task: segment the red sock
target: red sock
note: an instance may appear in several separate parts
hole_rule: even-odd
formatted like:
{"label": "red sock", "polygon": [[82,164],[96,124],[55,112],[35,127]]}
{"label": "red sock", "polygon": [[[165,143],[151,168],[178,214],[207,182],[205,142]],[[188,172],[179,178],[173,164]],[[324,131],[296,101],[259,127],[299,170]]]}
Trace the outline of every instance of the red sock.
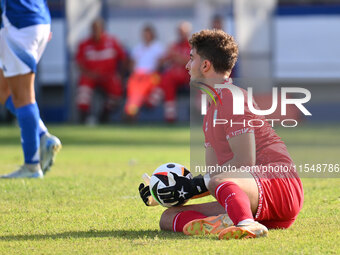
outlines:
{"label": "red sock", "polygon": [[248,197],[244,191],[236,184],[230,181],[219,184],[215,191],[215,196],[218,202],[225,208],[228,215],[236,226],[240,221],[247,219],[253,219],[251,208],[250,201]]}
{"label": "red sock", "polygon": [[207,216],[199,212],[190,210],[191,211],[184,211],[180,212],[174,217],[173,224],[173,231],[176,232],[181,232],[183,231],[183,227],[189,222],[193,220],[198,219],[206,218]]}

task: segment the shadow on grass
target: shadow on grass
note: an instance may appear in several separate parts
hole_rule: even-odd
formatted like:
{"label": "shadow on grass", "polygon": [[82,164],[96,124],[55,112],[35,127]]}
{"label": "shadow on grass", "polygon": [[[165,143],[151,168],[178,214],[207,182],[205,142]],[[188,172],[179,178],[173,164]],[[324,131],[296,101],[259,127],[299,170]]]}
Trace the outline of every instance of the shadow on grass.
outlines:
{"label": "shadow on grass", "polygon": [[130,239],[130,240],[143,238],[152,239],[156,238],[161,239],[178,239],[189,238],[181,233],[176,233],[168,231],[148,230],[114,230],[100,231],[90,230],[88,231],[71,231],[52,234],[38,234],[16,235],[0,236],[0,241],[32,241],[36,240],[57,239],[62,239],[85,238],[104,238],[108,237],[126,239]]}

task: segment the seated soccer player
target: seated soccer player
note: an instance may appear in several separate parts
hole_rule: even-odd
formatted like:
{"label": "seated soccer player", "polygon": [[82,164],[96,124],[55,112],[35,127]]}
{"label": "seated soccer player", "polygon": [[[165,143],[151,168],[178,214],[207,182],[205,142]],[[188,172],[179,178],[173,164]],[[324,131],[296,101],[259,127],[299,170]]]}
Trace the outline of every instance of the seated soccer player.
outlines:
{"label": "seated soccer player", "polygon": [[[168,208],[161,216],[160,224],[161,230],[171,230],[177,232],[183,232],[188,235],[207,234],[218,234],[220,239],[254,238],[267,235],[268,228],[287,228],[292,225],[302,207],[303,201],[303,190],[301,182],[294,168],[292,160],[284,143],[262,116],[254,115],[249,109],[247,103],[247,92],[233,85],[229,76],[238,56],[238,47],[233,37],[220,30],[204,30],[192,35],[190,42],[191,48],[190,59],[186,67],[191,77],[190,85],[194,86],[198,83],[204,83],[211,86],[215,84],[225,84],[229,87],[218,90],[220,101],[216,99],[216,104],[210,103],[203,122],[205,141],[205,160],[207,166],[233,166],[238,171],[229,171],[200,175],[190,180],[183,177],[177,176],[175,185],[158,190],[159,196],[164,202],[169,203],[180,201],[208,192],[216,198],[217,202]],[[232,89],[242,91],[244,99],[244,115],[234,115]],[[149,195],[148,188],[141,184],[140,193],[143,200],[147,205]],[[251,119],[262,119],[265,125],[257,127],[253,127],[246,123]],[[224,119],[229,120],[229,124],[213,126],[213,119]],[[273,171],[267,171],[270,167],[285,170]],[[230,125],[231,120],[239,125]],[[240,171],[247,168],[249,171]]]}
{"label": "seated soccer player", "polygon": [[91,36],[80,43],[77,51],[76,58],[80,71],[79,84],[77,92],[77,106],[79,110],[80,120],[82,123],[89,122],[92,97],[95,88],[100,88],[105,94],[106,100],[105,105],[100,115],[99,122],[108,122],[109,120],[110,113],[117,108],[122,97],[123,93],[123,89],[119,72],[118,71],[118,64],[122,64],[126,58],[123,48],[117,40],[112,36],[106,33],[104,29],[104,21],[100,18],[98,18],[93,21],[91,28]]}
{"label": "seated soccer player", "polygon": [[160,78],[157,70],[159,58],[164,54],[164,47],[156,37],[156,33],[154,27],[151,25],[145,25],[142,31],[142,42],[135,46],[132,51],[131,56],[132,60],[131,67],[133,71],[127,82],[127,96],[124,108],[125,116],[127,120],[134,120],[136,119],[141,107],[145,104],[152,91],[160,84]]}
{"label": "seated soccer player", "polygon": [[172,122],[176,121],[177,117],[176,100],[176,94],[179,88],[185,86],[189,86],[189,82],[190,78],[185,66],[189,58],[190,46],[188,42],[188,38],[191,30],[191,24],[187,22],[182,22],[178,25],[177,30],[178,38],[176,42],[171,45],[164,56],[159,60],[159,64],[164,70],[161,76],[160,86],[155,88],[152,92],[149,98],[148,102],[153,106],[159,104],[159,103],[164,95],[164,117],[167,122]]}
{"label": "seated soccer player", "polygon": [[15,0],[11,1],[5,1],[3,7],[2,24],[0,32],[0,103],[5,104],[6,108],[16,116],[21,130],[21,139],[25,162],[18,170],[10,174],[1,176],[3,178],[42,178],[52,165],[56,154],[61,148],[60,140],[56,137],[49,134],[46,127],[40,118],[39,109],[35,99],[34,87],[35,73],[37,68],[37,64],[43,52],[50,37],[50,14],[45,0],[28,0],[24,2]]}

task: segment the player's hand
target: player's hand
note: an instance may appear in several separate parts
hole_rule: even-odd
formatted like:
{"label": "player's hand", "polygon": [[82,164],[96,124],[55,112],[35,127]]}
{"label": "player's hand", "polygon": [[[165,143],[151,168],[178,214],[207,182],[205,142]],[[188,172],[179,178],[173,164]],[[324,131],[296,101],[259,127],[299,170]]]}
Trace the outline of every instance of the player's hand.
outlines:
{"label": "player's hand", "polygon": [[149,197],[151,197],[151,195],[150,190],[148,184],[146,187],[144,183],[141,183],[139,186],[139,193],[141,198],[147,207],[148,205],[149,207]]}
{"label": "player's hand", "polygon": [[156,200],[152,197],[150,191],[149,186],[144,184],[145,183],[141,183],[139,187],[139,190],[140,196],[147,207],[148,206],[154,206],[159,205]]}
{"label": "player's hand", "polygon": [[193,181],[193,179],[189,179],[185,177],[180,176],[176,175],[178,174],[172,173],[174,175],[174,179],[176,183],[175,185],[169,187],[163,188],[158,190],[158,197],[164,201],[164,203],[176,203],[177,201],[177,205],[183,204],[187,199],[189,199],[198,194],[197,190]]}

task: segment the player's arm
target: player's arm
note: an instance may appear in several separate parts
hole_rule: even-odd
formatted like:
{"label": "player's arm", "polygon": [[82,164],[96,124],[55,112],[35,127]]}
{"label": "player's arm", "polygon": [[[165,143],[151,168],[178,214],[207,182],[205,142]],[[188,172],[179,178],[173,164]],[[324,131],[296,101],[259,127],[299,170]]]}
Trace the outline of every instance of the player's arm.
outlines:
{"label": "player's arm", "polygon": [[[210,195],[207,185],[209,178],[210,180],[209,173],[206,173],[204,176],[200,175],[196,176],[192,179],[190,179],[176,175],[174,176],[176,184],[174,186],[168,187],[158,190],[159,196],[164,198],[169,199],[169,203],[171,201],[176,202],[174,201],[180,202],[189,199],[193,199],[200,198],[205,196]],[[207,146],[205,150],[205,160],[207,166],[216,166],[218,162],[215,152],[211,146]],[[184,190],[185,192],[184,199],[179,198],[177,190]],[[141,195],[141,196],[143,200],[143,196]]]}
{"label": "player's arm", "polygon": [[[214,150],[211,146],[209,146],[205,148],[205,160],[206,166],[216,166],[218,163],[215,151]],[[195,199],[203,197],[210,195],[211,195],[209,191],[207,191],[198,195],[193,196],[192,199]],[[198,178],[202,178],[200,175],[199,177],[195,177]],[[207,176],[203,176],[204,179]],[[205,174],[208,175],[208,173]]]}
{"label": "player's arm", "polygon": [[[158,191],[160,198],[165,199],[170,203],[175,202],[183,202],[188,199],[199,196],[203,194],[208,191],[207,186],[208,181],[205,181],[207,176],[197,176],[192,179],[188,179],[180,176],[174,175],[175,185],[173,186],[160,189]],[[256,157],[255,142],[255,138],[253,133],[246,133],[241,135],[233,137],[228,141],[231,149],[234,155],[232,159],[223,165],[229,166],[227,165],[235,166],[238,168],[242,166],[250,166],[255,165]],[[206,152],[206,159],[208,164],[216,163],[216,156],[213,155],[213,150],[209,148]],[[219,173],[214,172],[208,178]],[[184,198],[182,193],[180,194],[179,190],[184,191]]]}
{"label": "player's arm", "polygon": [[[233,153],[233,158],[227,162],[222,165],[224,166],[234,166],[237,168],[239,168],[243,166],[251,166],[255,165],[256,159],[256,149],[255,138],[254,133],[246,133],[233,137],[228,140],[229,144],[230,147]],[[209,175],[212,176],[218,174],[218,172],[216,172]]]}
{"label": "player's arm", "polygon": [[211,146],[209,146],[205,148],[205,160],[206,166],[216,166],[218,163],[215,151],[214,150]]}
{"label": "player's arm", "polygon": [[[231,149],[234,155],[232,159],[224,164],[222,165],[226,166],[231,165],[229,166],[234,166],[238,168],[242,166],[250,166],[255,165],[256,158],[255,139],[253,133],[246,133],[241,135],[233,137],[228,141]],[[205,147],[205,158],[206,166],[214,166],[218,165],[216,154],[214,150],[211,146]],[[211,194],[208,192],[198,196],[194,196],[193,198],[197,198],[209,195]],[[214,172],[210,173],[211,177],[218,174],[218,172]]]}

